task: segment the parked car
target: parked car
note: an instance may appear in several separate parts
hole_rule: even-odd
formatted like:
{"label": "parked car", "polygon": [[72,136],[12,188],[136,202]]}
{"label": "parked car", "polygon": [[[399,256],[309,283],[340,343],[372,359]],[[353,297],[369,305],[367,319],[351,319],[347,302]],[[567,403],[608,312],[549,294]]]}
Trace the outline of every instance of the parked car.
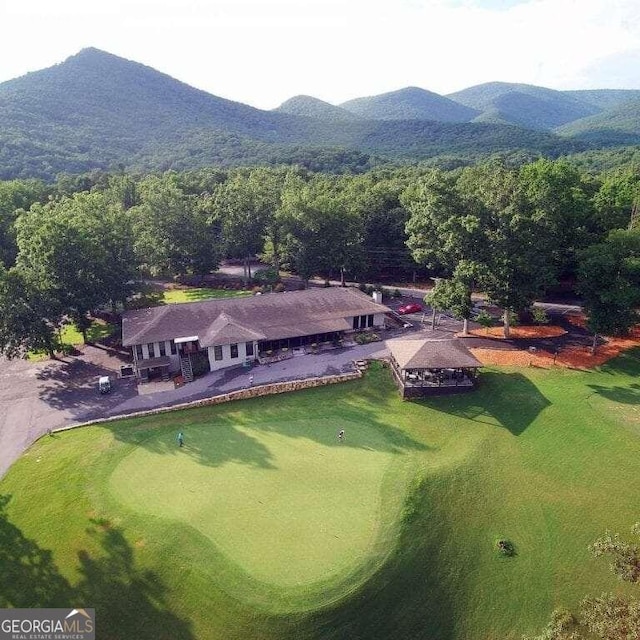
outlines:
{"label": "parked car", "polygon": [[422,312],[422,306],[417,303],[410,303],[402,306],[398,309],[398,313],[402,315]]}
{"label": "parked car", "polygon": [[102,394],[108,394],[111,390],[111,381],[109,376],[100,376],[98,383],[99,392]]}

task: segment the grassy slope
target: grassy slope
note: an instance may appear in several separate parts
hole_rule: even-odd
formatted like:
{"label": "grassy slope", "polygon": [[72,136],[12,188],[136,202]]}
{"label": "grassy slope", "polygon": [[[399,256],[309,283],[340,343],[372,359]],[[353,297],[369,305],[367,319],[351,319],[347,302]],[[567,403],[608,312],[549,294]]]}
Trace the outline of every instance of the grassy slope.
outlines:
{"label": "grassy slope", "polygon": [[[65,604],[70,600],[97,607],[106,637],[193,638],[434,638],[441,639],[516,637],[540,627],[555,604],[574,605],[582,596],[617,587],[605,564],[591,559],[585,546],[607,528],[624,532],[638,519],[636,492],[640,450],[635,379],[640,371],[639,355],[630,353],[599,372],[490,371],[483,374],[483,388],[471,395],[401,404],[386,374],[374,371],[362,382],[290,395],[83,430],[38,442],[0,484],[0,494],[14,495],[6,508],[8,520],[0,518],[4,573],[0,580],[0,599],[14,604]],[[136,515],[106,491],[113,470],[130,452],[161,453],[179,427],[188,429],[214,422],[225,426],[214,452],[193,460],[201,465],[245,467],[245,474],[268,459],[271,438],[291,439],[291,446],[314,450],[312,440],[289,427],[311,416],[333,428],[339,423],[364,424],[373,448],[401,459],[403,472],[384,475],[381,512],[386,517],[374,550],[355,575],[326,582],[322,593],[307,587],[288,592],[249,578],[199,531],[159,518]],[[513,541],[519,555],[509,560],[497,557],[494,541],[503,536]],[[399,529],[393,527],[407,472],[414,477]],[[41,555],[46,580],[25,559]],[[14,573],[21,576],[20,589],[9,579]],[[52,549],[54,565],[42,549]],[[132,487],[146,480],[132,479]]]}

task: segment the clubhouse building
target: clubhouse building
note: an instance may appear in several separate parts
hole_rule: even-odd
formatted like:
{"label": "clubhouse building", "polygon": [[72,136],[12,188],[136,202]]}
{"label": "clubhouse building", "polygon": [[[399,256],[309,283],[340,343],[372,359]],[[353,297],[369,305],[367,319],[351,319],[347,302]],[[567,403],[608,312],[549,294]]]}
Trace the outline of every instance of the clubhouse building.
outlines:
{"label": "clubhouse building", "polygon": [[143,382],[154,376],[168,379],[172,374],[181,373],[186,381],[193,379],[194,371],[201,372],[252,363],[262,355],[300,350],[325,343],[338,343],[347,334],[363,330],[384,327],[385,315],[392,310],[354,288],[331,287],[237,298],[216,299],[199,302],[168,305],[124,312],[122,323],[122,344],[132,349],[135,374]]}

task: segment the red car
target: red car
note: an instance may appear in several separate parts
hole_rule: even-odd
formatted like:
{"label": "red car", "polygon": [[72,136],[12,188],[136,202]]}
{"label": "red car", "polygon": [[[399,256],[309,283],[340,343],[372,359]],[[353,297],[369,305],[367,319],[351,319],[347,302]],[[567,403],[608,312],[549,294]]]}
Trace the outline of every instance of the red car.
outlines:
{"label": "red car", "polygon": [[403,315],[422,312],[422,305],[415,303],[410,303],[403,306],[398,309],[398,313]]}

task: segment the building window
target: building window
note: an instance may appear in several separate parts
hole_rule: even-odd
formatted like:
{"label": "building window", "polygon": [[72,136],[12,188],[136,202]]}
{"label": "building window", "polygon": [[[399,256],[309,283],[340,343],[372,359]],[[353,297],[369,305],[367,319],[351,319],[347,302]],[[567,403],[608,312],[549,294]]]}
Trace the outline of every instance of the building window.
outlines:
{"label": "building window", "polygon": [[175,355],[177,352],[177,350],[175,342],[173,341],[174,340],[170,341],[170,351],[172,355]]}
{"label": "building window", "polygon": [[149,358],[154,358],[155,356],[155,350],[154,343],[150,343],[149,342],[148,347]]}
{"label": "building window", "polygon": [[142,345],[137,345],[135,346],[136,360],[142,360],[143,358],[143,354]]}
{"label": "building window", "polygon": [[159,343],[159,355],[162,357],[166,356],[166,346],[164,341],[163,341]]}
{"label": "building window", "polygon": [[231,344],[230,347],[230,356],[233,360],[233,358],[238,358],[238,345],[237,343],[235,344]]}
{"label": "building window", "polygon": [[353,330],[355,330],[359,329],[359,318],[360,317],[356,316],[354,317],[353,318]]}
{"label": "building window", "polygon": [[246,345],[246,355],[247,357],[255,355],[254,354],[254,346],[253,342],[247,342]]}
{"label": "building window", "polygon": [[214,360],[216,361],[220,361],[223,359],[223,355],[222,346],[214,346]]}
{"label": "building window", "polygon": [[371,314],[367,316],[367,327],[373,327],[374,325],[374,316],[375,315]]}
{"label": "building window", "polygon": [[366,315],[362,315],[361,317],[360,315],[360,328],[364,329],[365,328],[367,327],[367,317]]}

